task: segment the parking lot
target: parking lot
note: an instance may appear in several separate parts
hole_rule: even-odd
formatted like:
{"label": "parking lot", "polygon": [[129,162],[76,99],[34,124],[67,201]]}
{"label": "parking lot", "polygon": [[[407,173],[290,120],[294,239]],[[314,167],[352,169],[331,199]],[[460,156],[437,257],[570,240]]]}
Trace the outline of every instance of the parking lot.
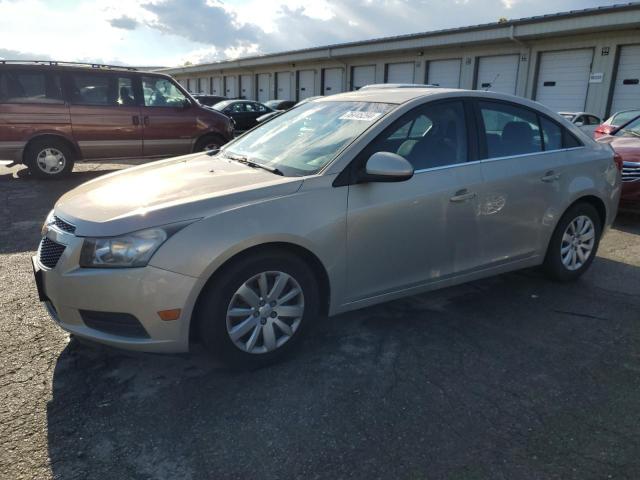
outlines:
{"label": "parking lot", "polygon": [[79,343],[55,326],[37,300],[29,259],[37,247],[41,222],[62,192],[106,172],[136,163],[132,162],[80,164],[66,181],[33,181],[21,167],[0,168],[0,332],[0,477],[10,479],[85,479],[89,478],[192,479],[256,478],[561,479],[639,478],[640,456],[640,216],[622,215],[604,240],[592,269],[576,284],[551,284],[536,270],[523,271],[381,305],[321,321],[292,360],[252,373],[230,373],[213,364],[198,348],[193,354],[166,356],[124,353]]}

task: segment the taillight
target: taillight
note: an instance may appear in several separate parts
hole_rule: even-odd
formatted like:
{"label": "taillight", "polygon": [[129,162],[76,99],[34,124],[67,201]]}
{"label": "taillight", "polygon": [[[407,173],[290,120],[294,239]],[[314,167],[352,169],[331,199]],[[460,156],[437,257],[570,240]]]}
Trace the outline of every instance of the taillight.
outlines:
{"label": "taillight", "polygon": [[622,156],[618,153],[614,153],[614,155],[613,159],[619,171],[621,172],[623,168],[623,160]]}

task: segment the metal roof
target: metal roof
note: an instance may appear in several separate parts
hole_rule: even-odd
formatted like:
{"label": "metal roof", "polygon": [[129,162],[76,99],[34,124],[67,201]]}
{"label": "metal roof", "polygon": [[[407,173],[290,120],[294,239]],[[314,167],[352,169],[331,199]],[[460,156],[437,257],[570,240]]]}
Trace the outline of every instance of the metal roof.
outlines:
{"label": "metal roof", "polygon": [[261,60],[278,57],[318,52],[329,51],[340,48],[373,45],[382,43],[421,39],[447,34],[472,32],[483,30],[501,29],[543,22],[551,20],[572,19],[578,17],[621,12],[628,10],[640,10],[640,1],[626,3],[547,14],[495,22],[423,32],[376,38],[367,40],[349,42],[265,54],[222,60],[214,62],[195,65],[159,69],[159,71],[182,73],[234,67],[236,62],[250,62],[254,60]]}

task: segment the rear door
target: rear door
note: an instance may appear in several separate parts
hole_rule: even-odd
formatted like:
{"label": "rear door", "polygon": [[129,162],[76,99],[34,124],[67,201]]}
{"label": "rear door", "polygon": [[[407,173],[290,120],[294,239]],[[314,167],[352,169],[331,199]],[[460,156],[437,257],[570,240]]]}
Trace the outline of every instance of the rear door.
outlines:
{"label": "rear door", "polygon": [[84,158],[138,157],[142,155],[142,128],[140,120],[141,111],[135,98],[133,77],[127,73],[79,71],[70,71],[66,73],[66,88],[73,133]]}
{"label": "rear door", "polygon": [[464,106],[461,101],[447,101],[418,107],[397,120],[365,149],[356,161],[355,168],[361,168],[372,154],[379,151],[393,152],[402,156],[414,166],[414,176],[407,181],[394,183],[360,183],[349,186],[347,222],[348,268],[348,288],[352,302],[394,291],[406,289],[449,278],[475,268],[478,262],[477,197],[482,181],[479,162],[469,162],[473,149],[469,148]]}
{"label": "rear door", "polygon": [[193,139],[198,132],[197,123],[198,107],[190,102],[182,91],[169,78],[156,76],[140,76],[142,103],[141,112],[143,128],[143,152],[145,156],[177,155],[191,152]]}
{"label": "rear door", "polygon": [[[570,145],[569,134],[558,124],[534,111],[512,103],[496,101],[477,101],[482,162],[481,163],[484,182],[479,202],[478,216],[481,242],[478,254],[485,265],[492,266],[533,257],[544,252],[545,243],[565,205],[571,170],[566,168],[573,156],[582,154],[577,148],[572,151],[563,148]],[[577,140],[571,137],[574,146],[578,146]]]}

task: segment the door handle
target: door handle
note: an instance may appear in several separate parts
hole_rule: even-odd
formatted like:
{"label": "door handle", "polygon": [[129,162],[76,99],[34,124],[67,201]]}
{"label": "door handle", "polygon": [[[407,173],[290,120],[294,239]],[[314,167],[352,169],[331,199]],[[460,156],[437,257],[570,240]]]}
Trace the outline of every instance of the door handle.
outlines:
{"label": "door handle", "polygon": [[149,123],[149,118],[148,116],[144,116],[143,121],[145,126],[148,126],[150,122]]}
{"label": "door handle", "polygon": [[133,125],[137,125],[136,126],[140,124],[140,121],[139,116],[135,115],[131,117],[133,118],[132,119]]}
{"label": "door handle", "polygon": [[468,192],[467,188],[456,192],[454,196],[450,197],[450,201],[456,203],[464,202],[468,200],[474,199],[476,197],[476,193],[474,192]]}
{"label": "door handle", "polygon": [[557,174],[552,170],[545,173],[545,174],[542,178],[541,176],[541,181],[548,183],[554,182],[559,180],[560,176],[561,175]]}

